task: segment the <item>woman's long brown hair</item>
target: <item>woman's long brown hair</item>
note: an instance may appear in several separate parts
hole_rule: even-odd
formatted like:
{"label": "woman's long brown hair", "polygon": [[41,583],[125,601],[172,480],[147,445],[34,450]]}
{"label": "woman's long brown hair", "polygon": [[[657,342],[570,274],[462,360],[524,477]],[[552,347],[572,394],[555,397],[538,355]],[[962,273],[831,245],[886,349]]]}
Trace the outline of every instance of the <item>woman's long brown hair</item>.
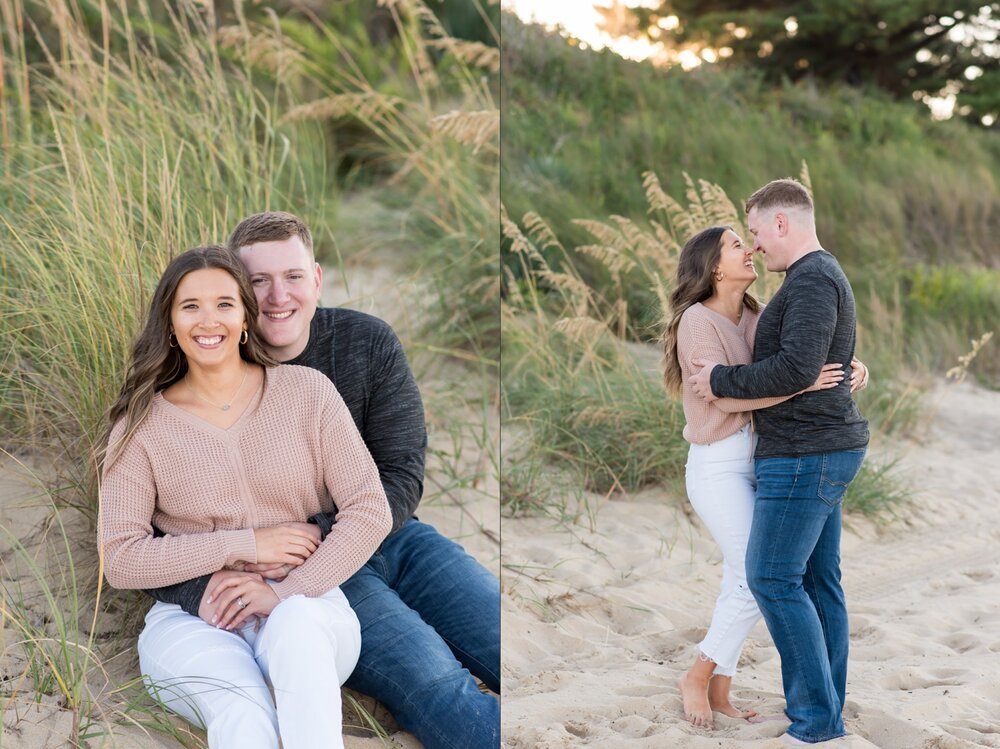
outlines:
{"label": "woman's long brown hair", "polygon": [[[732,228],[727,226],[714,226],[703,230],[688,240],[682,249],[679,259],[675,287],[670,298],[670,317],[662,337],[664,353],[664,381],[668,392],[675,395],[680,392],[682,384],[682,374],[677,353],[677,333],[682,316],[688,308],[709,298],[713,292],[712,275],[720,260],[723,233]],[[753,312],[757,312],[760,307],[759,302],[750,293],[744,293],[743,304]]]}
{"label": "woman's long brown hair", "polygon": [[[180,347],[169,345],[171,307],[179,284],[187,274],[197,270],[215,268],[228,272],[237,283],[247,326],[247,342],[238,348],[244,361],[265,366],[274,366],[278,363],[263,347],[257,326],[258,306],[247,272],[237,257],[222,245],[211,245],[187,250],[173,259],[164,270],[153,296],[146,324],[133,344],[130,366],[118,397],[107,413],[107,423],[97,458],[98,467],[105,469],[114,463],[149,412],[156,394],[184,377],[188,369],[186,358]],[[115,425],[121,418],[125,419],[124,434],[109,454],[108,440]]]}

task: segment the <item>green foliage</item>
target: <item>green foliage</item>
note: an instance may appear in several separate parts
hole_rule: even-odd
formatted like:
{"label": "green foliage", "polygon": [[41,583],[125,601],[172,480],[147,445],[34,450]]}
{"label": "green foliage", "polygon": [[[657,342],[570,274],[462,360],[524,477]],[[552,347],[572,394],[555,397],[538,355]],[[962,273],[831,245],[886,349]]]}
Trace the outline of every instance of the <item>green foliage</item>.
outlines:
{"label": "green foliage", "polygon": [[[605,494],[615,491],[631,492],[653,483],[663,483],[681,475],[688,446],[681,437],[684,419],[678,403],[667,398],[658,379],[642,371],[620,343],[608,340],[603,351],[588,349],[587,342],[573,340],[556,328],[546,337],[544,358],[539,350],[530,351],[528,339],[536,337],[538,330],[520,328],[521,322],[508,318],[504,338],[504,360],[513,362],[502,374],[508,424],[526,426],[532,433],[531,461],[543,454],[550,463],[571,471],[587,490]],[[506,498],[512,510],[528,508],[539,501],[539,481],[530,475],[510,477],[511,482],[527,478],[533,494]]]}
{"label": "green foliage", "polygon": [[[899,98],[940,94],[949,86],[958,92],[959,111],[978,123],[985,114],[995,120],[1000,111],[996,98],[1000,91],[997,78],[982,77],[973,89],[964,74],[969,66],[996,67],[995,37],[1000,20],[1000,4],[966,0],[943,3],[931,0],[874,0],[864,3],[846,3],[841,0],[769,0],[751,4],[730,0],[665,0],[656,7],[634,9],[632,23],[621,27],[613,23],[614,15],[606,14],[611,34],[629,33],[655,39],[674,51],[682,48],[731,50],[723,64],[761,69],[771,81],[811,79],[857,86],[875,86]],[[680,22],[666,29],[659,21],[674,15]]]}
{"label": "green foliage", "polygon": [[[985,333],[995,330],[1000,319],[1000,271],[979,268],[918,265],[904,273],[903,283],[908,337],[912,339],[932,339],[936,344],[923,352],[924,360],[936,369],[947,369],[963,354],[968,351],[972,341],[979,339]],[[994,388],[1000,388],[1000,353],[995,345],[985,346],[978,356],[974,370],[984,383]]]}
{"label": "green foliage", "polygon": [[902,484],[895,470],[897,465],[896,461],[884,462],[874,462],[869,457],[862,465],[860,472],[850,486],[844,501],[845,512],[860,514],[875,522],[885,523],[897,518],[899,512],[910,501],[913,488]]}

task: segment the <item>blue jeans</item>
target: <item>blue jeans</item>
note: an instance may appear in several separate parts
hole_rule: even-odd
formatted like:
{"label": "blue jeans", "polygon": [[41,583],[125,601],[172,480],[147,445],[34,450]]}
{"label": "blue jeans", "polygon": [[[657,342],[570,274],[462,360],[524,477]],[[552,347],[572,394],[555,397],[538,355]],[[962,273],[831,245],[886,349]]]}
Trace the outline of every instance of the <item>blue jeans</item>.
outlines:
{"label": "blue jeans", "polygon": [[757,600],[780,657],[787,716],[792,721],[787,733],[798,739],[812,744],[845,735],[842,714],[845,697],[849,641],[848,620],[840,573],[841,504],[848,486],[858,473],[866,451],[861,449],[791,458],[763,458],[756,460],[757,493],[746,562],[749,587]]}
{"label": "blue jeans", "polygon": [[500,648],[499,581],[460,547],[425,523],[412,519],[384,542],[382,548],[353,576],[340,586],[361,623],[361,652],[357,666],[345,685],[380,701],[401,725],[417,737],[426,749],[489,749],[500,745],[499,704],[495,696],[481,692],[472,676],[479,678],[488,688],[499,694]]}

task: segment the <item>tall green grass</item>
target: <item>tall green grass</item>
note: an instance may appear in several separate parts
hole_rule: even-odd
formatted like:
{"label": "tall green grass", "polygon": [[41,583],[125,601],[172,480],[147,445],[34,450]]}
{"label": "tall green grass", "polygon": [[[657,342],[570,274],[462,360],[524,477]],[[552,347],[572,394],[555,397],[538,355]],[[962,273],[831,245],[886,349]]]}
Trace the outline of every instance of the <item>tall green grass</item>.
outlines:
{"label": "tall green grass", "polygon": [[[392,231],[401,245],[414,248],[412,265],[435,280],[425,282],[430,309],[423,320],[434,334],[426,348],[496,362],[497,323],[485,313],[496,285],[498,230],[486,217],[497,212],[497,113],[493,98],[496,50],[450,38],[423,2],[408,0],[385,4],[399,30],[392,51],[412,64],[393,82],[391,66],[377,89],[358,66],[345,65],[335,80],[310,58],[310,50],[275,22],[259,23],[237,11],[235,20],[216,18],[212,6],[192,0],[151,8],[147,3],[84,5],[59,1],[0,0],[0,77],[0,409],[1,447],[8,456],[38,455],[54,468],[44,488],[56,523],[75,512],[92,522],[97,509],[94,451],[105,413],[122,382],[132,339],[144,319],[151,290],[168,259],[187,247],[222,240],[240,217],[264,209],[290,209],[306,219],[323,245],[336,233],[337,174],[327,166],[336,150],[335,130],[347,119],[363,125],[366,148],[381,162],[382,199],[403,207],[404,220]],[[15,589],[4,591],[3,614],[7,632],[17,631],[27,670],[19,692],[56,700],[74,712],[71,742],[112,735],[120,722],[176,734],[191,746],[204,742],[163,717],[138,686],[105,674],[105,665],[130,650],[129,627],[104,640],[101,623],[135,615],[137,598],[102,592],[91,532],[83,538],[71,538],[55,569],[67,584],[42,591],[50,613],[35,618]],[[319,23],[311,36],[349,59],[354,43]],[[28,561],[28,550],[15,547],[11,556]]]}
{"label": "tall green grass", "polygon": [[104,411],[121,381],[131,340],[146,312],[148,295],[168,258],[187,247],[219,240],[242,215],[271,206],[297,205],[308,216],[313,195],[323,194],[321,141],[309,126],[280,126],[273,106],[254,87],[249,73],[223,64],[202,14],[191,4],[183,4],[173,23],[179,39],[178,64],[172,69],[142,43],[127,17],[108,13],[106,38],[91,40],[68,7],[54,1],[46,6],[60,35],[60,49],[47,49],[48,64],[31,70],[21,68],[29,18],[17,0],[3,0],[4,16],[23,19],[5,34],[5,86],[2,130],[11,133],[0,188],[3,211],[0,240],[4,248],[0,286],[0,349],[6,353],[0,388],[15,437],[11,447],[53,447],[62,451],[67,502],[94,512],[93,474],[85,459],[99,434]]}
{"label": "tall green grass", "polygon": [[378,234],[401,251],[411,272],[427,280],[421,334],[462,359],[480,360],[495,368],[499,344],[498,300],[499,296],[499,146],[500,112],[496,102],[499,74],[499,33],[490,23],[487,3],[474,0],[467,7],[481,15],[483,35],[493,44],[452,38],[424,0],[397,0],[386,4],[398,36],[395,48],[401,72],[390,85],[372,83],[357,64],[326,65],[323,60],[350,60],[350,52],[332,27],[312,26],[310,48],[329,51],[306,66],[310,76],[302,88],[310,100],[287,111],[282,122],[322,121],[335,135],[348,130],[359,166],[346,176],[347,183],[367,182],[372,174],[388,176],[388,189],[382,189],[381,201],[397,225],[376,227]]}

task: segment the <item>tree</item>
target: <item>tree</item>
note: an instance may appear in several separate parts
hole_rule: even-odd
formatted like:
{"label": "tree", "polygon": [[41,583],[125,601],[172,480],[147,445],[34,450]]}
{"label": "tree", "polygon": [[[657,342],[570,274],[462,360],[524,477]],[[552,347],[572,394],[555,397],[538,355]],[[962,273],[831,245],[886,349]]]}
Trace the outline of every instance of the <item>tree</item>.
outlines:
{"label": "tree", "polygon": [[675,52],[684,50],[724,64],[753,64],[773,79],[787,78],[793,81],[807,77],[859,86],[875,85],[899,97],[912,96],[917,99],[953,94],[957,97],[956,112],[990,126],[1000,117],[1000,43],[996,42],[1000,25],[1000,2],[973,0],[663,0],[658,7],[629,9],[627,19],[622,19],[622,6],[616,0],[614,8],[604,10],[606,30],[613,34],[643,35]]}

